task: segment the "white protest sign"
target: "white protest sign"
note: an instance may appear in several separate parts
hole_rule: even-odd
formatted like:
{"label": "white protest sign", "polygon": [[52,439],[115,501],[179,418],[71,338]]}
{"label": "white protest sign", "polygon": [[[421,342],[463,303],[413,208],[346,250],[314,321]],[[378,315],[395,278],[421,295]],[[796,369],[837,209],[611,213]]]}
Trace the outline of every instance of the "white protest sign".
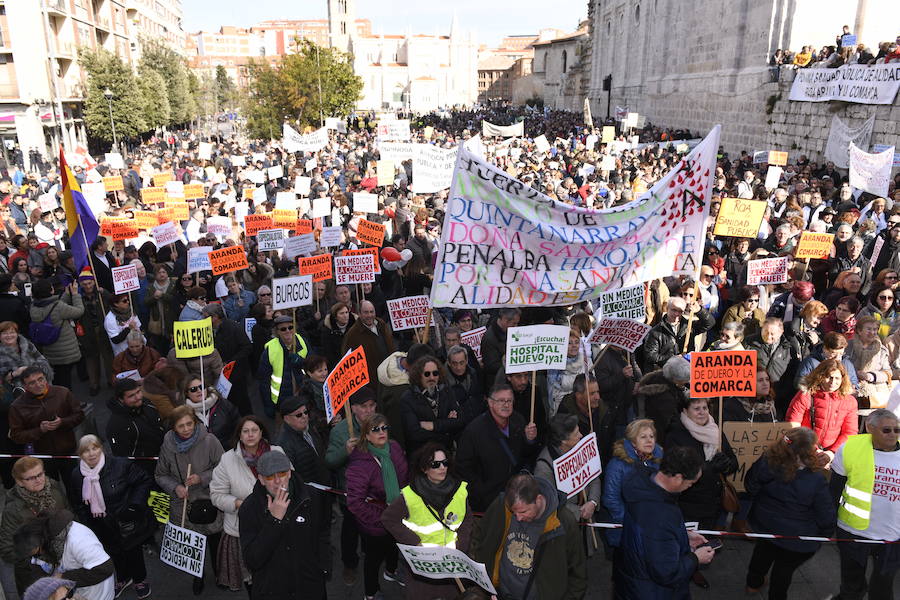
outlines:
{"label": "white protest sign", "polygon": [[382,120],[378,124],[376,130],[376,134],[379,140],[394,141],[404,141],[409,140],[411,136],[410,131],[410,121],[407,119],[396,119],[387,121]]}
{"label": "white protest sign", "polygon": [[616,169],[616,163],[615,159],[612,155],[603,155],[601,162],[600,169],[604,171],[612,171]]}
{"label": "white protest sign", "polygon": [[[234,217],[237,222],[242,223],[244,218],[249,212],[249,204],[246,202],[235,202],[233,207],[234,209]],[[209,223],[209,217],[206,222]]]}
{"label": "white protest sign", "polygon": [[413,160],[413,190],[417,193],[434,193],[449,188],[451,184],[457,152],[457,148],[444,149],[428,144],[417,144]]}
{"label": "white protest sign", "polygon": [[[232,231],[230,218],[225,216],[213,216],[211,217],[207,217],[206,221],[207,227],[207,232],[219,236],[226,237],[230,235]],[[244,205],[246,208],[246,203],[237,203]]]}
{"label": "white protest sign", "polygon": [[336,117],[325,117],[325,128],[331,130],[338,130],[341,119]]}
{"label": "white protest sign", "polygon": [[849,182],[852,187],[880,196],[887,197],[895,148],[891,147],[877,154],[866,153],[851,142],[849,148]]}
{"label": "white protest sign", "polygon": [[119,153],[105,153],[105,162],[113,169],[126,169],[125,164],[122,155]]}
{"label": "white protest sign", "polygon": [[260,185],[265,182],[265,175],[263,171],[257,170],[251,170],[243,172],[243,177],[248,180],[255,184]]}
{"label": "white protest sign", "polygon": [[312,218],[322,218],[330,215],[331,211],[331,199],[327,197],[313,199],[312,208]]}
{"label": "white protest sign", "polygon": [[356,212],[378,214],[378,197],[376,194],[361,192],[353,192],[353,211]]}
{"label": "white protest sign", "polygon": [[40,196],[39,197],[39,205],[41,213],[51,212],[59,206],[55,193],[49,192]]}
{"label": "white protest sign", "polygon": [[[212,143],[204,142],[200,142],[198,150],[198,158],[202,160],[211,160],[213,145]],[[235,164],[232,162],[233,166]]]}
{"label": "white protest sign", "polygon": [[223,375],[225,374],[220,374],[215,387],[218,392],[222,395],[222,397],[227,399],[230,393],[232,387],[232,383]]}
{"label": "white protest sign", "polygon": [[266,158],[266,154],[261,152],[256,152],[251,155],[251,158],[253,163],[260,162],[265,162]]}
{"label": "white protest sign", "polygon": [[772,190],[778,187],[783,170],[781,166],[768,166],[764,187],[769,190]]}
{"label": "white protest sign", "polygon": [[570,498],[583,490],[588,484],[599,476],[602,470],[595,431],[585,436],[570,450],[553,461],[553,468],[557,489],[565,494]]}
{"label": "white protest sign", "polygon": [[320,234],[319,243],[320,247],[324,248],[338,246],[341,242],[342,229],[341,226],[333,226],[329,227],[323,227]]}
{"label": "white protest sign", "polygon": [[557,370],[564,369],[566,365],[569,328],[564,326],[550,325],[535,325],[522,327],[511,327],[507,329],[507,341],[505,361],[505,370],[506,374],[549,369]]}
{"label": "white protest sign", "polygon": [[255,189],[252,194],[252,198],[254,206],[260,206],[268,201],[267,193],[264,186],[260,186]]}
{"label": "white protest sign", "polygon": [[884,239],[882,236],[878,236],[875,241],[870,259],[870,265],[874,268],[877,263],[881,250],[884,244]]}
{"label": "white protest sign", "polygon": [[233,156],[230,158],[233,167],[242,167],[246,166],[247,162],[245,156]]}
{"label": "white protest sign", "polygon": [[257,321],[256,318],[248,318],[250,317],[244,319],[244,331],[248,338],[252,341],[252,330],[255,325]]}
{"label": "white protest sign", "polygon": [[302,275],[290,277],[273,279],[272,285],[273,299],[272,309],[275,310],[311,305],[312,301],[312,276],[308,275]]}
{"label": "white protest sign", "polygon": [[152,229],[152,234],[155,244],[159,248],[180,241],[183,239],[181,227],[176,226],[175,222],[171,221],[157,226]]}
{"label": "white protest sign", "polygon": [[135,369],[124,371],[116,374],[115,379],[119,380],[122,379],[132,379],[139,382],[142,381],[139,371]]}
{"label": "white protest sign", "polygon": [[897,152],[894,146],[889,145],[885,144],[873,144],[872,149],[874,154],[880,153],[886,150],[893,149],[893,167],[896,168],[900,167],[900,152]]}
{"label": "white protest sign", "polygon": [[630,287],[604,292],[600,296],[599,306],[603,317],[617,317],[640,321],[646,318],[646,307],[644,299],[644,288],[643,283]]}
{"label": "white protest sign", "polygon": [[295,179],[294,192],[302,196],[308,196],[310,191],[311,183],[311,178],[304,176],[297,176]]}
{"label": "white protest sign", "polygon": [[461,333],[460,338],[461,343],[471,348],[479,361],[482,361],[481,348],[481,341],[486,331],[486,327],[480,327],[466,332]]}
{"label": "white protest sign", "polygon": [[432,579],[444,579],[459,578],[471,580],[490,594],[497,595],[485,568],[485,565],[474,561],[461,551],[456,549],[440,546],[433,547],[413,546],[396,544],[414,574]]}
{"label": "white protest sign", "polygon": [[278,164],[270,167],[267,169],[268,179],[273,180],[283,177],[284,173],[282,165]]}
{"label": "white protest sign", "polygon": [[140,284],[136,265],[130,264],[118,267],[111,268],[115,294],[127,293],[136,290],[140,289]]}
{"label": "white protest sign", "polygon": [[304,170],[307,173],[313,170],[318,166],[317,162],[315,158],[311,158],[305,161]]}
{"label": "white protest sign", "polygon": [[334,257],[334,263],[335,283],[338,285],[363,283],[375,281],[375,274],[372,262],[372,256],[367,254],[362,255],[340,256]]}
{"label": "white protest sign", "polygon": [[316,249],[316,245],[314,237],[312,233],[308,233],[287,238],[284,242],[283,256],[290,259],[303,254],[310,254]]}
{"label": "white protest sign", "polygon": [[551,146],[547,139],[543,134],[534,139],[536,151],[540,153],[545,153],[550,150]]}
{"label": "white protest sign", "polygon": [[173,180],[165,182],[165,192],[168,197],[177,197],[184,198],[184,183],[181,181],[175,181]]}
{"label": "white protest sign", "polygon": [[187,273],[190,274],[197,272],[211,270],[211,267],[209,259],[209,253],[213,250],[213,246],[200,246],[188,248]]}
{"label": "white protest sign", "polygon": [[284,245],[284,229],[270,229],[268,230],[261,230],[257,232],[258,249],[261,251],[267,251],[281,249]]}
{"label": "white protest sign", "polygon": [[[423,295],[387,300],[387,304],[389,311],[391,321],[392,331],[398,331],[425,327],[430,313],[430,305],[428,296]],[[432,316],[430,325],[436,325]]]}
{"label": "white protest sign", "polygon": [[166,564],[197,577],[202,577],[203,573],[207,541],[206,536],[185,528],[179,527],[168,521],[165,529],[159,553],[160,560]]}
{"label": "white protest sign", "polygon": [[282,191],[276,193],[276,199],[275,208],[286,210],[296,210],[298,205],[298,200],[295,192],[288,192]]}
{"label": "white protest sign", "polygon": [[377,145],[381,160],[389,160],[398,163],[412,159],[414,154],[415,144],[404,142],[394,142],[379,140]]}
{"label": "white protest sign", "polygon": [[283,123],[283,138],[282,143],[285,149],[289,152],[316,152],[325,147],[328,143],[328,134],[327,129],[323,127],[309,134],[300,134],[288,125]]}
{"label": "white protest sign", "polygon": [[789,256],[763,259],[749,261],[747,265],[747,285],[780,284],[788,281],[788,270],[791,259]]}
{"label": "white protest sign", "polygon": [[653,327],[642,322],[623,318],[612,317],[608,318],[604,317],[598,324],[594,331],[589,334],[588,341],[593,344],[609,344],[623,349],[633,353]]}

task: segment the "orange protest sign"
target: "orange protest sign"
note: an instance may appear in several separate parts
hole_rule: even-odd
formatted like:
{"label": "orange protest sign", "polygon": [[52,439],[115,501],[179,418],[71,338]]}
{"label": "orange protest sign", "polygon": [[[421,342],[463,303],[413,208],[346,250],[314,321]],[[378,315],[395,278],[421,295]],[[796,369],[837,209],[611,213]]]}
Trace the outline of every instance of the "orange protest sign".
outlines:
{"label": "orange protest sign", "polygon": [[803,231],[795,251],[795,259],[824,259],[829,257],[833,243],[834,235],[827,233],[815,233],[807,231]]}
{"label": "orange protest sign", "polygon": [[714,235],[719,236],[741,237],[756,238],[767,206],[766,201],[760,201],[726,197],[722,199],[714,230]]}
{"label": "orange protest sign", "polygon": [[767,163],[770,165],[784,166],[787,164],[788,152],[776,151],[769,151],[768,154]]}
{"label": "orange protest sign", "polygon": [[170,172],[166,173],[159,173],[153,176],[152,181],[155,186],[165,186],[165,183],[169,182],[174,180],[174,174]]}
{"label": "orange protest sign", "polygon": [[299,275],[312,275],[314,282],[326,281],[333,278],[332,261],[332,253],[308,257],[299,257]]}
{"label": "orange protest sign", "polygon": [[138,228],[133,220],[126,220],[124,221],[110,221],[110,235],[113,241],[124,240],[135,238],[138,236]]}
{"label": "orange protest sign", "polygon": [[156,211],[157,218],[158,220],[158,224],[163,224],[175,220],[175,209],[172,205],[167,207],[161,208]]}
{"label": "orange protest sign", "polygon": [[260,230],[271,229],[273,228],[273,222],[270,214],[247,214],[244,219],[245,232],[247,236],[255,236]]}
{"label": "orange protest sign", "polygon": [[361,346],[347,353],[338,363],[335,368],[327,377],[324,387],[324,400],[326,416],[326,421],[330,422],[346,403],[349,398],[358,390],[369,382],[369,377],[366,356]]}
{"label": "orange protest sign", "polygon": [[379,258],[378,249],[373,247],[368,248],[364,248],[352,250],[343,250],[341,254],[343,256],[349,256],[365,254],[370,254],[372,257],[375,273],[381,273],[381,268]]}
{"label": "orange protest sign", "polygon": [[206,194],[205,193],[202,184],[185,184],[183,190],[184,188],[184,199],[188,200],[193,199],[198,199],[205,198]]}
{"label": "orange protest sign", "polygon": [[157,217],[157,212],[153,211],[134,210],[134,221],[136,226],[140,229],[151,229],[159,224],[160,224]]}
{"label": "orange protest sign", "polygon": [[214,276],[229,272],[247,268],[248,264],[245,252],[243,246],[231,246],[211,251],[208,255],[212,273]]}
{"label": "orange protest sign", "polygon": [[167,202],[165,208],[173,208],[173,219],[176,220],[182,221],[190,219],[189,208],[187,203],[182,200]]}
{"label": "orange protest sign", "polygon": [[364,219],[360,219],[357,225],[357,238],[360,242],[379,247],[383,246],[385,233],[385,226],[381,224],[371,222]]}
{"label": "orange protest sign", "polygon": [[104,216],[100,221],[100,234],[108,237],[112,235],[112,227],[113,223],[120,222],[124,222],[128,220],[127,217],[119,216],[115,217],[111,216]]}
{"label": "orange protest sign", "polygon": [[121,176],[110,176],[108,177],[103,177],[103,182],[105,191],[108,192],[124,190],[124,185],[123,180]]}
{"label": "orange protest sign", "polygon": [[275,228],[292,229],[296,226],[297,216],[297,211],[290,209],[277,209],[277,208],[272,211],[272,220]]}
{"label": "orange protest sign", "polygon": [[744,351],[734,351],[692,352],[690,356],[690,398],[737,397],[756,397],[756,374],[757,354],[756,350]]}
{"label": "orange protest sign", "polygon": [[297,235],[302,235],[308,233],[312,233],[313,227],[313,221],[309,219],[297,219],[296,224],[295,231]]}
{"label": "orange protest sign", "polygon": [[141,189],[141,196],[144,204],[150,204],[165,202],[165,189],[162,187],[149,187]]}

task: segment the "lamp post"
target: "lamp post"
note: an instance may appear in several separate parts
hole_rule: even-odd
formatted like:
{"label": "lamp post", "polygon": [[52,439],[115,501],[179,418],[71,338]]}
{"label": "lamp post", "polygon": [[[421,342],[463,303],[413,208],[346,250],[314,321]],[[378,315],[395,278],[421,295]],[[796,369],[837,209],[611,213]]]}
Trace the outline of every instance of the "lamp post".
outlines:
{"label": "lamp post", "polygon": [[109,111],[109,115],[111,126],[113,138],[113,149],[117,149],[117,139],[115,127],[112,110],[112,99],[114,95],[112,91],[108,88],[106,88],[102,95],[107,99]]}

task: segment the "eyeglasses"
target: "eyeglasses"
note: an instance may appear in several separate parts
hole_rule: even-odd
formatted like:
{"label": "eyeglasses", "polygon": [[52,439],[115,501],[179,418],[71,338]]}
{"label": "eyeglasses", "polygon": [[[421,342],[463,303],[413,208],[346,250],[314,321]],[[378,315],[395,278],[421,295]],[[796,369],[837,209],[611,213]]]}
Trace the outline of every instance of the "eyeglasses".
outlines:
{"label": "eyeglasses", "polygon": [[192,386],[188,388],[188,390],[190,393],[194,393],[201,390],[202,388],[202,386],[198,385],[196,386]]}
{"label": "eyeglasses", "polygon": [[490,400],[495,403],[501,405],[510,405],[514,402],[512,398],[506,399],[502,399],[491,397]]}
{"label": "eyeglasses", "polygon": [[423,371],[423,376],[428,376],[426,377],[435,376],[439,376],[439,371],[437,370],[433,370],[435,371]]}
{"label": "eyeglasses", "polygon": [[449,467],[449,460],[445,459],[443,460],[435,460],[431,461],[430,466],[431,469],[437,469],[441,467]]}
{"label": "eyeglasses", "polygon": [[120,300],[119,303],[130,303],[130,299],[128,298],[124,298]]}
{"label": "eyeglasses", "polygon": [[291,331],[295,328],[292,326],[286,326],[282,327],[279,327],[278,330],[280,332],[284,332]]}
{"label": "eyeglasses", "polygon": [[900,434],[900,427],[883,427],[881,430],[883,434],[889,434],[891,433]]}
{"label": "eyeglasses", "polygon": [[899,276],[895,274],[888,274],[890,275],[885,275],[884,279],[896,279],[900,278],[900,276]]}
{"label": "eyeglasses", "polygon": [[23,481],[30,482],[36,481],[45,477],[45,472],[41,472],[37,474],[29,477],[22,477]]}
{"label": "eyeglasses", "polygon": [[25,386],[32,386],[46,383],[47,381],[44,376],[40,376],[31,380],[23,381]]}
{"label": "eyeglasses", "polygon": [[193,277],[189,276],[184,276],[180,278],[183,281],[193,281]]}
{"label": "eyeglasses", "polygon": [[384,432],[388,432],[389,430],[389,425],[383,425],[379,426],[374,426],[369,430],[373,433]]}
{"label": "eyeglasses", "polygon": [[747,301],[749,303],[759,303],[759,299],[757,298],[748,298]]}
{"label": "eyeglasses", "polygon": [[306,416],[309,414],[309,410],[301,410],[303,411],[298,411],[292,414],[288,415],[292,417],[299,418]]}
{"label": "eyeglasses", "polygon": [[263,478],[267,481],[272,481],[278,478],[282,478],[288,476],[290,473],[290,471],[283,471],[268,475],[263,475]]}

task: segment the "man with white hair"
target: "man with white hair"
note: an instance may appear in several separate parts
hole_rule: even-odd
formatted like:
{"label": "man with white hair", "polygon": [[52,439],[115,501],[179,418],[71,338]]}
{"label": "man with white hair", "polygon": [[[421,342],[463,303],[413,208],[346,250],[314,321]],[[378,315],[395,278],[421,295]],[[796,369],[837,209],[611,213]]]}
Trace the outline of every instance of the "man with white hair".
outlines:
{"label": "man with white hair", "polygon": [[[659,369],[673,356],[682,353],[687,332],[687,326],[688,320],[684,315],[688,308],[687,299],[675,296],[669,299],[666,315],[648,334],[644,342],[644,371],[649,372]],[[690,312],[694,314],[694,319],[691,329],[691,342],[686,350],[692,350],[694,337],[711,329],[715,323],[714,318],[693,299],[690,306]]]}

